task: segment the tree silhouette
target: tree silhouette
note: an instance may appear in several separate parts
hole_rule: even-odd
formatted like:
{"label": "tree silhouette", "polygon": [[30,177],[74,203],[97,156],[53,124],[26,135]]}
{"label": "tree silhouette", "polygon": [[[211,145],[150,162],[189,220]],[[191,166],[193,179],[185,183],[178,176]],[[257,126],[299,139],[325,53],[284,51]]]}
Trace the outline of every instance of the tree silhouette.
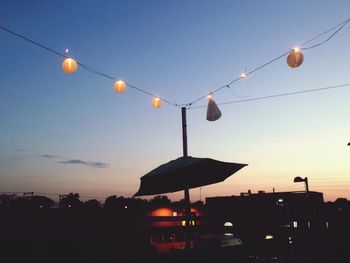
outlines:
{"label": "tree silhouette", "polygon": [[171,200],[165,195],[157,195],[159,196],[155,196],[153,199],[152,198],[149,202],[151,206],[152,207],[169,206],[172,204]]}
{"label": "tree silhouette", "polygon": [[45,196],[43,196],[35,195],[37,196],[33,196],[30,200],[31,206],[34,208],[39,208],[43,209],[44,208],[50,208],[56,203],[53,200]]}
{"label": "tree silhouette", "polygon": [[6,208],[10,207],[11,203],[15,198],[15,195],[13,194],[1,194],[0,197],[0,208]]}
{"label": "tree silhouette", "polygon": [[101,205],[99,201],[95,199],[91,199],[93,200],[89,200],[84,203],[84,207],[90,209],[96,209],[101,207]]}
{"label": "tree silhouette", "polygon": [[68,195],[62,198],[61,197],[60,203],[60,207],[65,208],[78,208],[82,206],[82,202],[79,199],[79,195],[78,193],[72,194],[74,193],[69,193]]}
{"label": "tree silhouette", "polygon": [[117,196],[115,195],[114,195],[107,197],[105,200],[104,204],[104,208],[111,209],[115,208],[117,203]]}

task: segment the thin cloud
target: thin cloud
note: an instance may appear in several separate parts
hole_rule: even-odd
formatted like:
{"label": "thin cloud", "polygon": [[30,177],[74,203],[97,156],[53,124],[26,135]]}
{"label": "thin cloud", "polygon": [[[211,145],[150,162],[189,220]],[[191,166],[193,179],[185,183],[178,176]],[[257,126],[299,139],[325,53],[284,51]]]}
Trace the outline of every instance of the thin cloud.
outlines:
{"label": "thin cloud", "polygon": [[71,160],[61,161],[57,163],[66,164],[72,164],[85,165],[94,168],[105,168],[109,165],[108,164],[100,162],[89,162],[77,159],[69,159]]}
{"label": "thin cloud", "polygon": [[38,157],[46,158],[50,159],[57,158],[60,156],[49,154],[46,154],[42,155],[38,155]]}
{"label": "thin cloud", "polygon": [[30,150],[20,148],[16,148],[14,149],[13,150],[13,151],[18,152],[27,152]]}

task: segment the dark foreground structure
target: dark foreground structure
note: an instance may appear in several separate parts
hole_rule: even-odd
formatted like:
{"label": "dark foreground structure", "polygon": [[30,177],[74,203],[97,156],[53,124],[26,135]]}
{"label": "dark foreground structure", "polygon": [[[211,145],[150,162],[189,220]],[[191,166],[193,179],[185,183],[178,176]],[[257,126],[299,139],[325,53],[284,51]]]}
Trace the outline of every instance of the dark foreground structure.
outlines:
{"label": "dark foreground structure", "polygon": [[350,202],[342,204],[324,203],[323,194],[318,192],[279,192],[267,193],[260,191],[254,194],[249,191],[238,196],[206,198],[206,208],[208,215],[208,221],[215,225],[225,225],[233,228],[235,233],[244,240],[244,244],[249,256],[259,258],[265,261],[278,262],[348,262],[349,258],[350,240]]}
{"label": "dark foreground structure", "polygon": [[[153,208],[146,213],[139,208],[130,210],[131,205],[124,205],[123,209],[70,207],[58,208],[0,208],[0,262],[176,262],[245,262],[249,263],[266,262],[348,262],[348,253],[350,249],[350,206],[348,201],[329,203],[324,203],[322,193],[309,192],[307,199],[304,192],[267,193],[261,192],[254,194],[247,192],[237,196],[207,198],[206,204],[198,209],[202,213],[193,213],[192,227],[185,227],[180,207],[169,209],[162,207]],[[183,244],[187,229],[194,242],[190,252],[175,246]],[[159,248],[172,245],[166,254],[160,253]]]}

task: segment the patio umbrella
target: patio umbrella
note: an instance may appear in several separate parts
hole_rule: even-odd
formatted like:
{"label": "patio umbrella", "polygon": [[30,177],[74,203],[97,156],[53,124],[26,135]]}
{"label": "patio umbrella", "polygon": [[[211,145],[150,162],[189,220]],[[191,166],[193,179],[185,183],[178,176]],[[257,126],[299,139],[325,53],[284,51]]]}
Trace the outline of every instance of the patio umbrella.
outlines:
{"label": "patio umbrella", "polygon": [[134,196],[154,195],[172,192],[209,185],[223,181],[230,176],[248,164],[224,162],[208,158],[197,158],[189,156],[184,156],[163,164],[141,177],[141,184],[139,190]]}
{"label": "patio umbrella", "polygon": [[[153,195],[184,190],[185,204],[185,213],[187,230],[189,230],[191,215],[190,206],[189,189],[216,183],[223,181],[228,177],[248,164],[244,164],[223,162],[208,158],[197,158],[188,156],[187,145],[187,132],[186,107],[181,107],[182,119],[183,151],[183,156],[177,159],[164,164],[158,167],[141,177],[141,182],[139,190],[134,196]],[[186,236],[186,249],[191,249],[189,231],[187,231]],[[217,120],[221,115],[219,108],[213,112],[219,114],[208,119],[212,121]],[[212,113],[214,103],[207,112]]]}

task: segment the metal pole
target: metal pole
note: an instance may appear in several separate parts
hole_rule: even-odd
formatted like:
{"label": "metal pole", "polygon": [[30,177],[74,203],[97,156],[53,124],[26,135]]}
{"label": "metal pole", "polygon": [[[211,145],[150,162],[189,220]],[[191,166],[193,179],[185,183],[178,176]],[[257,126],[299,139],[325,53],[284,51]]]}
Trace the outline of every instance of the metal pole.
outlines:
{"label": "metal pole", "polygon": [[[184,190],[185,205],[186,231],[186,248],[187,250],[191,248],[190,240],[190,236],[189,229],[191,221],[190,218],[191,214],[190,205],[189,188],[187,186]],[[182,125],[183,145],[183,157],[187,157],[188,155],[187,142],[187,130],[186,111],[186,107],[182,107],[181,109],[182,115]]]}
{"label": "metal pole", "polygon": [[304,178],[306,193],[306,199],[308,199],[309,188],[308,183],[308,178],[306,177]]}
{"label": "metal pole", "polygon": [[183,156],[186,157],[188,156],[187,141],[187,128],[186,111],[186,107],[183,107],[181,108],[182,112],[182,127],[183,143]]}

